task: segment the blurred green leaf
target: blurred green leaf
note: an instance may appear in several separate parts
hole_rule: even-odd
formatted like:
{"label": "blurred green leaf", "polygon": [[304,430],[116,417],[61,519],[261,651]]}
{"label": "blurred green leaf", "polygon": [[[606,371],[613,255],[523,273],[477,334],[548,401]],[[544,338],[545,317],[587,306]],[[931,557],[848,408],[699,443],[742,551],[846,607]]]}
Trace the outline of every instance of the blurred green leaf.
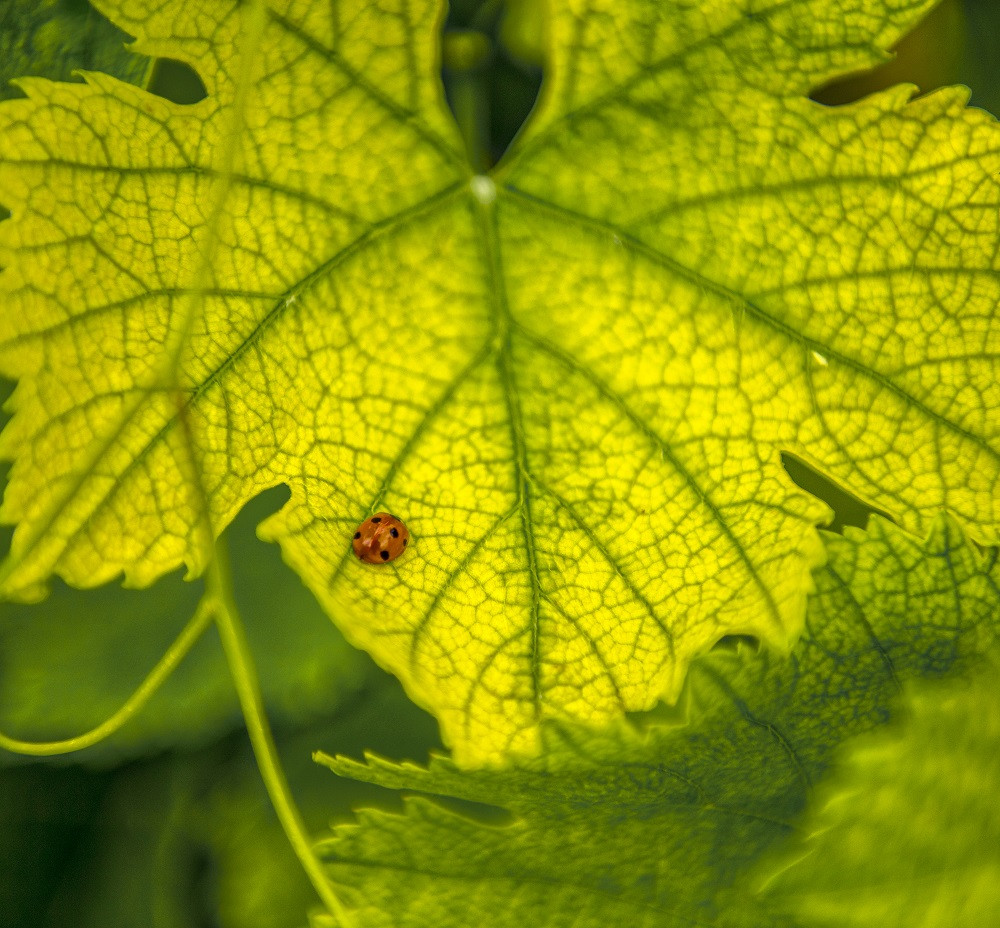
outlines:
{"label": "blurred green leaf", "polygon": [[[204,750],[127,764],[108,774],[34,766],[0,772],[0,924],[4,928],[196,928],[297,928],[305,923],[307,909],[319,904],[273,812],[245,736],[233,735]],[[395,797],[374,786],[346,781],[331,794],[328,773],[312,761],[311,753],[318,744],[357,752],[370,745],[423,757],[439,743],[435,721],[410,703],[394,679],[380,673],[359,697],[338,716],[286,734],[277,741],[288,777],[307,826],[318,833],[334,814],[344,818],[356,803],[386,802],[398,807]]]}
{"label": "blurred green leaf", "polygon": [[623,725],[606,732],[548,726],[543,756],[509,770],[462,771],[446,759],[436,759],[428,769],[370,758],[365,765],[343,758],[325,760],[337,773],[369,782],[494,805],[514,817],[500,828],[457,813],[424,798],[408,799],[404,815],[364,811],[356,825],[342,826],[321,847],[332,873],[368,926],[596,926],[642,924],[783,925],[740,888],[739,879],[761,854],[792,830],[839,743],[885,723],[900,685],[911,679],[938,676],[966,666],[996,638],[1000,570],[982,559],[954,522],[939,518],[925,543],[876,517],[867,534],[849,528],[847,537],[826,536],[830,563],[816,575],[817,592],[810,600],[805,634],[788,660],[740,644],[735,650],[717,650],[693,666],[685,693],[686,725],[653,719],[645,733]]}
{"label": "blurred green leaf", "polygon": [[993,663],[970,684],[922,686],[908,694],[906,723],[850,742],[837,775],[827,784],[802,829],[807,836],[794,842],[791,865],[786,864],[769,889],[773,903],[793,916],[799,925],[835,928],[966,928],[1000,924],[1000,688],[997,668]]}
{"label": "blurred green leaf", "polygon": [[88,830],[99,811],[103,795],[113,775],[75,769],[57,769],[37,764],[18,769],[0,772],[0,927],[5,928],[39,928],[40,916],[80,848],[80,839]]}
{"label": "blurred green leaf", "polygon": [[[200,803],[189,810],[187,829],[208,849],[214,862],[218,923],[225,928],[296,928],[306,923],[305,910],[319,904],[269,805],[257,773],[248,757],[244,767],[233,766],[225,775],[216,777]],[[441,746],[434,720],[407,700],[396,681],[385,675],[364,695],[352,712],[341,719],[297,733],[282,743],[282,753],[295,796],[308,827],[317,835],[327,827],[332,816],[343,820],[355,806],[375,804],[398,808],[398,798],[382,788],[346,780],[331,794],[328,772],[313,762],[312,753],[320,744],[341,746],[358,753],[373,744],[414,757],[426,758],[429,750]]]}
{"label": "blurred green leaf", "polygon": [[962,80],[973,88],[972,103],[984,107],[996,114],[1000,113],[1000,6],[993,0],[965,0],[964,6],[967,23],[964,60],[962,64]]}

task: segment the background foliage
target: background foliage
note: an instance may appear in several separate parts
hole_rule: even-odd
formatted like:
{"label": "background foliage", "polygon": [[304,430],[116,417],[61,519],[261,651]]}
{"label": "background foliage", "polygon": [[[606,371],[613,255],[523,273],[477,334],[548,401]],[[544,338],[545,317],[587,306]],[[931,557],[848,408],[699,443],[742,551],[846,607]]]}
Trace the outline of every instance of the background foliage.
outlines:
{"label": "background foliage", "polygon": [[[219,641],[210,633],[141,716],[109,742],[80,755],[39,764],[4,754],[0,797],[0,925],[300,925],[314,898],[274,819],[247,748]],[[264,675],[265,693],[296,795],[314,832],[359,804],[404,812],[403,820],[372,813],[369,833],[341,830],[327,850],[339,878],[370,890],[350,864],[373,854],[392,872],[378,838],[400,828],[392,853],[414,841],[414,855],[433,846],[439,868],[472,866],[478,851],[491,866],[523,867],[527,849],[539,854],[539,867],[580,846],[581,834],[607,848],[619,846],[605,831],[592,832],[592,820],[613,832],[628,827],[610,796],[620,795],[620,783],[576,782],[570,755],[581,750],[570,734],[553,731],[559,778],[537,769],[503,782],[462,778],[440,761],[428,776],[412,768],[337,762],[338,769],[375,785],[334,778],[309,756],[317,748],[356,757],[363,751],[424,762],[438,741],[435,725],[365,655],[346,645],[272,547],[253,539],[253,526],[282,503],[276,492],[254,503],[230,533],[242,604]],[[60,586],[41,608],[0,606],[0,729],[46,738],[85,729],[115,709],[182,626],[199,591],[173,575],[146,592],[107,587],[83,594]],[[532,102],[540,68],[527,5],[456,4],[446,27],[444,84],[468,145],[486,162],[496,160]],[[888,71],[824,89],[821,97],[833,103],[897,80],[911,79],[924,88],[963,80],[973,87],[973,102],[996,110],[1000,101],[996,53],[1000,18],[991,3],[946,3]],[[82,3],[48,2],[37,6],[34,20],[19,18],[16,4],[0,13],[0,82],[23,72],[67,79],[73,67],[98,68],[141,83],[152,65],[120,53],[120,35]],[[733,741],[746,750],[755,719],[796,712],[796,701],[765,711],[712,693],[713,668],[748,660],[744,674],[779,674],[765,655],[752,657],[745,643],[718,650],[697,669],[690,698],[700,725],[685,735],[659,728],[644,741],[623,729],[584,749],[621,768],[635,788],[628,801],[652,811],[666,786],[644,778],[650,755],[677,757],[676,739]],[[592,920],[623,918],[620,899],[641,906],[667,889],[660,876],[595,847],[593,883],[607,890],[607,899],[590,913]],[[642,848],[691,828],[688,807],[698,779],[693,775],[664,822],[655,814],[626,816],[638,831],[620,846]],[[837,508],[836,526],[865,524],[869,509],[786,457],[792,477]],[[431,875],[422,881],[391,880],[375,888],[398,911],[448,902]],[[175,99],[195,100],[204,89],[186,68],[161,61],[152,77],[152,89]],[[401,802],[380,784],[445,794],[476,805],[451,805],[477,817],[459,822],[424,801]],[[501,883],[483,892],[468,919],[516,917]],[[794,790],[779,797],[766,813],[784,820],[800,811],[804,800]],[[526,816],[521,836],[495,829],[509,818],[484,803]],[[734,882],[708,904],[732,913],[730,896],[746,891]],[[810,690],[785,682],[768,690],[805,700]],[[853,536],[831,543],[844,559],[862,543]],[[688,881],[682,905],[696,909],[707,904]],[[935,645],[955,659],[954,628]],[[707,829],[698,831],[707,849],[727,842]],[[586,785],[594,790],[585,807],[587,822],[580,826],[580,797]],[[821,773],[825,759],[798,771],[810,781]],[[952,550],[944,526],[932,550]],[[731,861],[705,851],[713,866],[731,867]],[[770,848],[778,839],[765,829],[759,846]],[[869,712],[888,711],[888,695]],[[545,904],[561,902],[547,890]]]}

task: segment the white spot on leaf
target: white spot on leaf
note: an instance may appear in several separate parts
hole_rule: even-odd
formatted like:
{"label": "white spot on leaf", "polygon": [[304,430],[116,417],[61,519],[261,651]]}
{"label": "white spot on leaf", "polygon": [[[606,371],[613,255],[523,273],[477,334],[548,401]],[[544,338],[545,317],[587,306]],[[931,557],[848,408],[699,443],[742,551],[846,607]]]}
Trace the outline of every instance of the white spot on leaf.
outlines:
{"label": "white spot on leaf", "polygon": [[493,203],[496,197],[496,186],[494,182],[490,177],[483,175],[476,175],[470,180],[470,185],[473,195],[482,203],[487,205]]}

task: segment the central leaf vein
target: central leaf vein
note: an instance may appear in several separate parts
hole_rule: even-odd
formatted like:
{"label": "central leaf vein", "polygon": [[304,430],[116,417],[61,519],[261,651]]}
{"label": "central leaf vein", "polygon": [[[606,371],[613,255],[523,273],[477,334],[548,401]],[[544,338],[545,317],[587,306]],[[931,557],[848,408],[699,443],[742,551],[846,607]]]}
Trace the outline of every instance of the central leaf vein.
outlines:
{"label": "central leaf vein", "polygon": [[519,510],[530,586],[530,638],[529,652],[533,699],[536,716],[541,715],[540,646],[540,609],[541,587],[531,505],[530,473],[524,423],[512,353],[513,320],[507,298],[495,209],[481,204],[479,209],[489,284],[496,321],[496,340],[498,347],[496,367],[507,415],[513,459],[517,506]]}

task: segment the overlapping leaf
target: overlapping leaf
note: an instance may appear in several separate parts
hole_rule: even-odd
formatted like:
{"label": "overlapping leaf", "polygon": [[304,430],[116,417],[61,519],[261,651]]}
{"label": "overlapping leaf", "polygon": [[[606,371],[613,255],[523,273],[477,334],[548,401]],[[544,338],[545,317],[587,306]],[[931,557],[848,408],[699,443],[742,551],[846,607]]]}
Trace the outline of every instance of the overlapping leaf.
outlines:
{"label": "overlapping leaf", "polygon": [[903,685],[974,666],[1000,631],[1000,568],[980,557],[953,522],[940,520],[925,543],[879,520],[867,537],[855,530],[848,539],[828,536],[830,563],[817,574],[818,592],[810,601],[805,634],[788,660],[746,650],[714,652],[694,664],[688,678],[686,725],[655,723],[643,734],[623,725],[611,731],[550,727],[541,757],[504,771],[462,771],[443,758],[426,769],[369,757],[366,765],[340,757],[323,759],[338,773],[378,784],[499,806],[510,818],[498,826],[424,798],[407,799],[405,816],[365,810],[356,825],[343,826],[321,847],[334,877],[360,911],[360,924],[384,926],[564,926],[646,925],[789,926],[778,905],[747,892],[762,854],[792,832],[841,741],[884,724]]}
{"label": "overlapping leaf", "polygon": [[65,0],[6,0],[0,11],[0,100],[18,95],[16,89],[9,84],[9,80],[29,74],[69,79],[74,69],[99,69],[135,83],[141,83],[149,67],[147,60],[127,50],[124,44],[126,36],[90,7],[70,3]]}
{"label": "overlapping leaf", "polygon": [[[98,74],[81,87],[34,81],[0,111],[0,190],[14,217],[0,228],[2,372],[21,379],[0,451],[16,459],[2,516],[19,524],[2,585],[8,595],[35,596],[53,571],[80,586],[124,576],[140,586],[182,562],[199,571],[202,488],[216,531],[257,491],[284,482],[292,500],[265,529],[343,627],[439,716],[460,760],[485,760],[535,745],[540,718],[599,720],[677,693],[690,657],[727,632],[749,632],[782,644],[799,628],[823,507],[794,488],[780,467],[780,450],[798,454],[914,528],[947,505],[980,540],[996,539],[1000,519],[997,348],[1000,131],[956,90],[909,102],[906,88],[833,111],[804,97],[817,82],[872,62],[931,2],[797,0],[651,4],[610,0],[553,4],[545,100],[512,155],[492,178],[469,178],[434,76],[438,6],[429,0],[345,5],[293,0],[265,3],[104,2],[99,6],[149,53],[187,61],[202,75],[209,97],[193,107],[176,106]],[[353,526],[377,507],[397,512],[414,532],[407,556],[381,568],[350,558]]]}
{"label": "overlapping leaf", "polygon": [[808,926],[884,926],[888,928],[969,928],[1000,923],[1000,816],[995,798],[1000,787],[1000,683],[995,662],[963,686],[924,686],[909,695],[909,715],[897,730],[871,735],[852,744],[835,779],[825,788],[823,801],[808,819],[804,829],[807,838],[793,842],[793,857],[769,888],[773,904],[793,914],[797,924]]}

